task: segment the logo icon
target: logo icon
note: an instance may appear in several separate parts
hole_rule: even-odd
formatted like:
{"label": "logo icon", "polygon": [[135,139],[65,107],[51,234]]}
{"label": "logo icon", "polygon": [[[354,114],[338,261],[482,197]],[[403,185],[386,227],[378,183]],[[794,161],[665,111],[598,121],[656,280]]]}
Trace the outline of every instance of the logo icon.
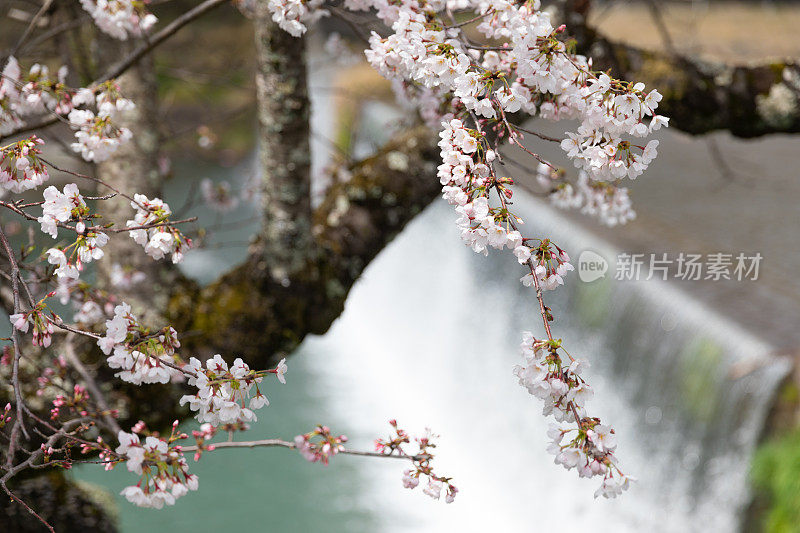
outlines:
{"label": "logo icon", "polygon": [[585,250],[579,255],[578,266],[578,276],[581,281],[589,283],[603,277],[608,270],[608,262],[600,255],[590,250]]}

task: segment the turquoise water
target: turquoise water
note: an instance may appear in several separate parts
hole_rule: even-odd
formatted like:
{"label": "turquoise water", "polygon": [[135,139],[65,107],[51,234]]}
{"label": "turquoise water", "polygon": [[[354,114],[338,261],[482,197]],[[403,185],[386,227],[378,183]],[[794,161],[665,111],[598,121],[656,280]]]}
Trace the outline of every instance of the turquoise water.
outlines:
{"label": "turquoise water", "polygon": [[[197,464],[189,458],[190,470],[200,477],[200,488],[177,501],[177,505],[160,510],[142,509],[133,506],[118,495],[116,499],[122,532],[170,530],[174,533],[216,531],[256,524],[264,531],[325,531],[360,532],[375,531],[376,522],[372,513],[356,496],[363,482],[359,467],[360,458],[338,458],[326,466],[308,463],[296,451],[277,448],[221,450],[205,453]],[[268,393],[271,405],[259,411],[259,419],[247,433],[236,435],[238,440],[274,437],[291,439],[294,435],[308,431],[321,422],[333,424],[338,431],[347,431],[346,421],[339,419],[326,404],[326,398],[316,390],[313,376],[303,370],[311,355],[302,350],[290,359],[289,385],[273,385]],[[136,477],[122,465],[108,473],[95,465],[85,465],[75,469],[77,479],[101,485],[116,495],[123,487],[136,482]],[[193,419],[183,425],[187,431],[199,426]]]}

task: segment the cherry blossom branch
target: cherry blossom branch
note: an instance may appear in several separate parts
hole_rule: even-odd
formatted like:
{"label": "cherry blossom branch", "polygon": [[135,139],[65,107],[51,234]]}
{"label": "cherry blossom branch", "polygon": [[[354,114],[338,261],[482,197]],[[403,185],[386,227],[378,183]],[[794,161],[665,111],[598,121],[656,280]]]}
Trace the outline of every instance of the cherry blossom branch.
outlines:
{"label": "cherry blossom branch", "polygon": [[557,168],[537,154],[531,151],[520,142],[517,140],[517,135],[508,120],[502,105],[495,97],[494,99],[501,114],[502,122],[507,128],[509,140],[528,154],[541,163],[555,170]]}
{"label": "cherry blossom branch", "polygon": [[110,189],[116,194],[121,196],[133,202],[137,202],[134,198],[123,192],[99,178],[80,173],[79,172],[59,167],[45,158],[40,158],[40,160],[53,169],[70,175],[91,181]]}
{"label": "cherry blossom branch", "polygon": [[[157,46],[173,35],[184,26],[206,13],[231,0],[206,0],[177,18],[161,30],[155,33],[143,44],[138,47],[127,56],[111,67],[99,78],[89,86],[94,87],[119,76],[125,72],[139,60]],[[44,128],[52,125],[63,119],[60,115],[54,113],[51,117],[42,119],[37,122],[23,125],[12,130],[5,135],[0,136],[1,139]]]}
{"label": "cherry blossom branch", "polygon": [[[182,446],[181,449],[186,452],[192,452],[204,449],[240,448],[271,447],[279,447],[291,449],[298,449],[297,445],[293,442],[286,441],[281,439],[261,439],[263,440],[245,441],[228,441],[204,444],[202,447],[194,445],[188,446]],[[357,450],[353,450],[345,448],[336,452],[339,454],[364,457],[385,458],[394,458],[414,461],[420,460],[424,457],[420,455],[399,455]]]}
{"label": "cherry blossom branch", "polygon": [[[14,391],[16,407],[16,417],[12,428],[6,461],[7,467],[12,464],[19,437],[20,430],[26,438],[30,438],[25,428],[23,418],[23,402],[19,377],[19,361],[21,353],[19,338],[16,328],[12,328],[11,334],[14,353],[12,371],[12,384]],[[14,308],[14,314],[19,313],[20,309],[19,294],[20,271],[16,258],[1,224],[0,225],[0,241],[8,257],[11,267],[11,273]]]}
{"label": "cherry blossom branch", "polygon": [[523,127],[516,124],[507,123],[515,129],[523,132],[531,134],[543,140],[557,143],[561,143],[563,140],[563,138],[559,138],[548,136],[532,130]]}

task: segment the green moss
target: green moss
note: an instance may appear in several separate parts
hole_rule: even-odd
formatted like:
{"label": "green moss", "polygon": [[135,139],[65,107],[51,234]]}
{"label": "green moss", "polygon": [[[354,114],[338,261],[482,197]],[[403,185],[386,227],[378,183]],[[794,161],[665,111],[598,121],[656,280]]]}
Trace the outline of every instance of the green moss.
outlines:
{"label": "green moss", "polygon": [[643,82],[649,87],[657,87],[666,100],[680,100],[685,94],[690,83],[690,79],[684,70],[678,67],[675,63],[670,60],[659,57],[653,54],[648,54],[643,57],[641,67],[636,74],[636,79]]}
{"label": "green moss", "polygon": [[335,139],[335,145],[342,153],[349,154],[352,148],[353,134],[357,120],[357,112],[354,106],[341,106],[337,119]]}
{"label": "green moss", "polygon": [[205,305],[202,313],[197,313],[194,318],[194,327],[208,334],[222,334],[228,329],[230,320],[244,312],[247,306],[249,297],[253,294],[253,287],[246,282],[232,283],[228,279],[228,283],[215,283],[205,291],[213,293],[213,298],[202,298]]}
{"label": "green moss", "polygon": [[721,347],[713,341],[707,338],[698,338],[689,344],[682,353],[680,359],[682,382],[681,381],[683,407],[699,421],[710,421],[717,411],[719,395],[717,391],[720,386],[723,377],[720,370],[723,351]]}
{"label": "green moss", "polygon": [[780,83],[783,79],[783,73],[786,67],[786,61],[776,61],[769,64],[769,68],[773,75],[773,83]]}
{"label": "green moss", "polygon": [[779,394],[779,398],[778,400],[780,404],[794,405],[795,409],[800,401],[800,390],[795,382],[790,382],[781,388]]}
{"label": "green moss", "polygon": [[763,444],[754,456],[751,469],[751,477],[755,487],[766,500],[767,506],[760,525],[763,532],[770,533],[800,533],[800,428],[796,428],[792,432]]}

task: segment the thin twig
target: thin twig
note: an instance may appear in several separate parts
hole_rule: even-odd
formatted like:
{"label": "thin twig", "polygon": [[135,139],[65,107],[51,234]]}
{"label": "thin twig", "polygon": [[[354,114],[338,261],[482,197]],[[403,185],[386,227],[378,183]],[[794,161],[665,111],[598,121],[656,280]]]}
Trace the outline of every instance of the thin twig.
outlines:
{"label": "thin twig", "polygon": [[[280,439],[262,439],[264,440],[244,441],[226,441],[215,443],[204,444],[203,448],[208,450],[208,447],[213,446],[215,450],[223,448],[244,448],[267,447],[279,447],[291,449],[296,449],[296,445],[292,442],[287,441]],[[365,457],[388,458],[404,459],[413,461],[423,459],[419,456],[384,454],[383,453],[344,449],[336,453],[339,454]],[[181,446],[181,450],[184,452],[198,451],[199,446]]]}
{"label": "thin twig", "polygon": [[[11,336],[14,349],[14,355],[12,369],[12,384],[14,391],[16,407],[16,417],[12,428],[6,464],[9,468],[12,464],[19,437],[20,430],[26,439],[30,438],[24,426],[23,413],[23,403],[19,378],[19,361],[21,353],[19,338],[16,328],[12,326]],[[20,277],[20,270],[13,250],[0,223],[0,241],[8,257],[11,267],[12,286],[14,305],[14,314],[20,313],[20,293],[19,289]]]}
{"label": "thin twig", "polygon": [[20,48],[28,37],[30,33],[43,15],[48,11],[53,3],[53,0],[46,0],[41,7],[33,17],[25,30],[17,42],[10,54],[12,56],[16,55]]}
{"label": "thin twig", "polygon": [[111,410],[107,403],[103,394],[92,376],[77,356],[74,349],[73,340],[71,335],[67,335],[67,338],[64,343],[66,360],[74,367],[84,381],[95,402],[104,413],[103,418],[106,423],[115,434],[122,430],[117,421],[111,414]]}

